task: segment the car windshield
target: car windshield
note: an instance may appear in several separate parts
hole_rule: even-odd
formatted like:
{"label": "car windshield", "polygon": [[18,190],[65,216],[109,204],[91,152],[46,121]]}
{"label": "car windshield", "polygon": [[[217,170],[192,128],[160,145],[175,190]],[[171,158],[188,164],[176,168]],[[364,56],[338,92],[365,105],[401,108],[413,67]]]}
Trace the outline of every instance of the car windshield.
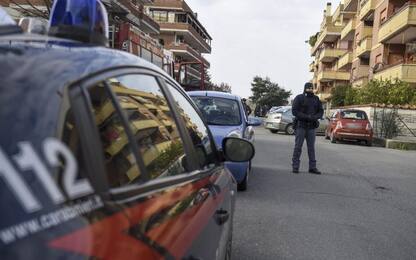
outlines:
{"label": "car windshield", "polygon": [[363,111],[342,111],[341,114],[341,118],[346,119],[364,120],[368,119],[367,118],[366,113]]}
{"label": "car windshield", "polygon": [[233,126],[241,124],[241,116],[239,106],[237,101],[229,99],[214,97],[193,97],[193,99],[202,113],[202,114],[209,125],[216,125]]}

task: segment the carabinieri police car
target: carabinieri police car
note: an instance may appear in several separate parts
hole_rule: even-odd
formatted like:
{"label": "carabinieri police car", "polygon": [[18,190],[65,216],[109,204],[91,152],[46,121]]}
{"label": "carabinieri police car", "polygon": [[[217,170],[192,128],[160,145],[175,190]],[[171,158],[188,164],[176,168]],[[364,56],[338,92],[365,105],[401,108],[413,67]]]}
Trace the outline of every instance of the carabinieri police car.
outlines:
{"label": "carabinieri police car", "polygon": [[108,26],[105,8],[99,0],[56,0],[53,7],[47,35],[30,35],[21,32],[20,28],[10,22],[0,27],[0,259],[229,259],[231,254],[232,225],[236,192],[236,183],[229,171],[224,168],[224,160],[241,162],[251,160],[254,155],[254,148],[249,142],[236,138],[224,138],[221,152],[217,150],[210,132],[190,98],[174,80],[161,69],[135,56],[105,47]]}

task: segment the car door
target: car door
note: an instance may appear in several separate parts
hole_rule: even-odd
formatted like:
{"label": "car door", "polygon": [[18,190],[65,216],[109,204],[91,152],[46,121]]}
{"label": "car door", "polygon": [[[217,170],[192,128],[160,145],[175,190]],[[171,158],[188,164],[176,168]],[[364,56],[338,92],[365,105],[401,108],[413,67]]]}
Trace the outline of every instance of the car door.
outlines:
{"label": "car door", "polygon": [[[173,258],[177,259],[190,258],[215,259],[222,253],[220,249],[222,231],[230,218],[231,207],[223,208],[224,201],[230,200],[230,189],[227,185],[229,181],[222,167],[219,163],[215,148],[208,134],[203,135],[204,125],[196,131],[197,122],[184,119],[194,118],[192,114],[184,117],[179,112],[180,107],[175,103],[158,75],[147,71],[114,71],[114,72],[87,80],[81,84],[92,124],[91,135],[99,136],[100,142],[97,152],[104,158],[101,163],[103,169],[97,178],[104,179],[108,184],[107,194],[110,199],[109,203],[120,209],[94,224],[87,233],[95,241],[93,247],[89,249],[81,246],[77,251],[94,257],[108,259],[126,259],[141,258],[150,259]],[[65,239],[74,239],[72,235]]]}
{"label": "car door", "polygon": [[172,96],[181,117],[185,123],[187,130],[191,137],[198,159],[199,165],[198,170],[201,174],[209,176],[212,187],[211,191],[207,200],[212,196],[212,210],[208,212],[209,219],[199,236],[194,242],[188,256],[193,256],[197,252],[208,246],[209,251],[206,252],[204,259],[224,259],[227,253],[231,251],[232,226],[236,189],[236,184],[229,171],[221,164],[206,164],[205,159],[215,155],[216,146],[209,130],[198,111],[199,111],[189,97],[174,83],[170,82],[166,82],[167,87]]}

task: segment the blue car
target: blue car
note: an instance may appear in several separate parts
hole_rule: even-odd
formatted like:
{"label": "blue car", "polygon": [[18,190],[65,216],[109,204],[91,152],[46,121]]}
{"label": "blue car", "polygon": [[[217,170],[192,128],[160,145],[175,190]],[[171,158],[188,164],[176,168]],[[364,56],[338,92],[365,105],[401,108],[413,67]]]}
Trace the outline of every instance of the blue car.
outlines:
{"label": "blue car", "polygon": [[[241,100],[239,96],[221,92],[209,91],[194,91],[188,93],[200,110],[202,115],[205,119],[214,137],[217,147],[221,149],[223,139],[227,137],[234,137],[243,138],[251,142],[254,142],[254,131],[253,127],[261,125],[261,121],[251,117],[247,117]],[[247,189],[248,179],[251,169],[251,161],[241,163],[231,162],[227,162],[226,166],[232,173],[238,184],[238,190],[243,191]]]}

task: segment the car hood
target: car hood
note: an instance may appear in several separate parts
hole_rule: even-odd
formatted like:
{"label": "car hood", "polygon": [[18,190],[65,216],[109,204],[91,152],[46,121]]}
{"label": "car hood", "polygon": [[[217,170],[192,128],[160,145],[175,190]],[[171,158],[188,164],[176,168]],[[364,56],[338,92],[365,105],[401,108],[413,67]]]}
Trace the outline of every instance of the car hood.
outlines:
{"label": "car hood", "polygon": [[214,138],[217,148],[221,149],[222,147],[222,143],[223,139],[229,135],[231,133],[235,131],[239,131],[242,135],[243,133],[243,127],[241,126],[223,126],[209,125],[209,129],[210,129]]}

